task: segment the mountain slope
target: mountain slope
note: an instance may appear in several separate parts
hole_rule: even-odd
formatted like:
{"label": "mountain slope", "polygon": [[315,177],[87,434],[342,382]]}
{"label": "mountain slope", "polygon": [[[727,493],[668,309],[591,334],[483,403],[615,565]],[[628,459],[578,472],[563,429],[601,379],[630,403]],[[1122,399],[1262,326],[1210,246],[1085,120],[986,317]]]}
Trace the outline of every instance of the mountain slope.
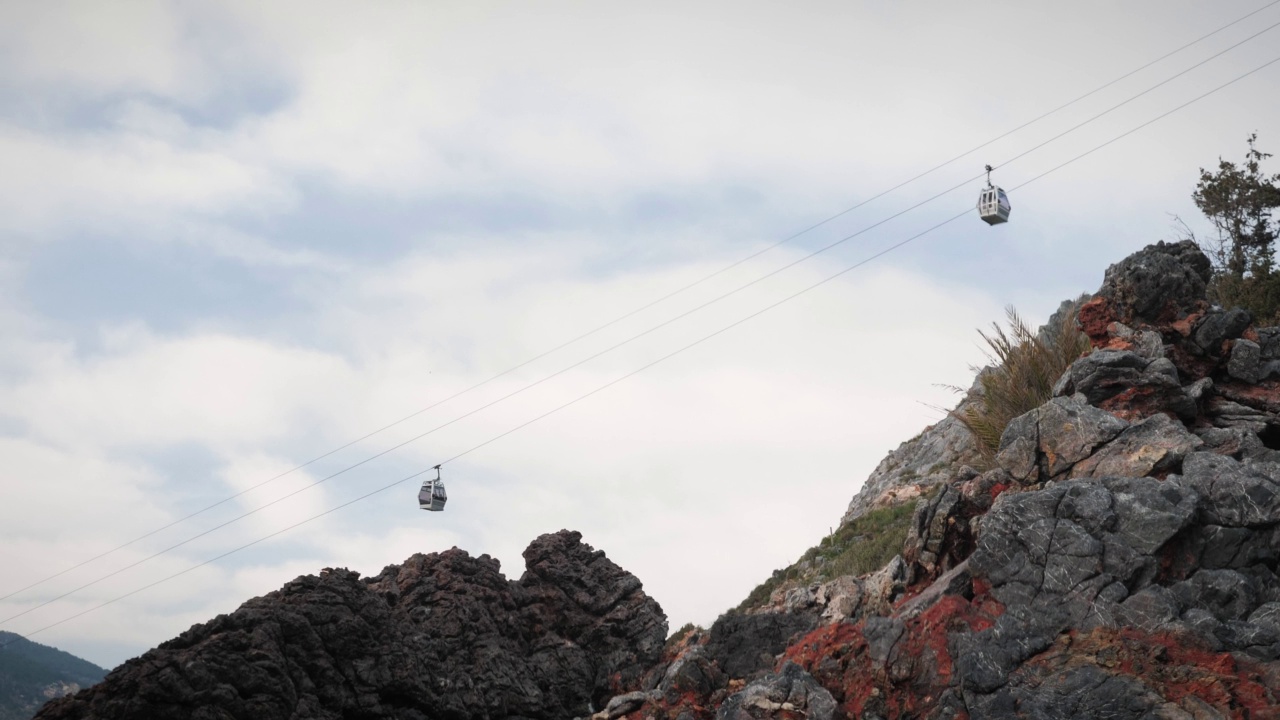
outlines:
{"label": "mountain slope", "polygon": [[71,693],[99,682],[106,674],[106,670],[64,651],[29,641],[16,634],[0,631],[0,696],[0,720],[26,720],[34,715],[37,709],[50,699]]}
{"label": "mountain slope", "polygon": [[[650,674],[651,691],[617,704],[609,719],[734,720],[805,717],[810,720],[924,718],[932,720],[1112,718],[1118,720],[1280,718],[1280,328],[1254,327],[1247,311],[1212,306],[1204,299],[1210,264],[1193,242],[1151,245],[1108,269],[1101,289],[1078,310],[1077,321],[1093,347],[1060,377],[1048,402],[1010,422],[992,466],[984,471],[959,464],[936,428],[900,448],[876,470],[879,480],[851,505],[850,521],[737,611],[722,616],[709,631],[687,635]],[[870,574],[834,573],[827,550],[871,539],[861,528],[882,508],[924,492],[907,524],[898,555]],[[931,476],[921,484],[919,471],[891,474],[905,459]]]}

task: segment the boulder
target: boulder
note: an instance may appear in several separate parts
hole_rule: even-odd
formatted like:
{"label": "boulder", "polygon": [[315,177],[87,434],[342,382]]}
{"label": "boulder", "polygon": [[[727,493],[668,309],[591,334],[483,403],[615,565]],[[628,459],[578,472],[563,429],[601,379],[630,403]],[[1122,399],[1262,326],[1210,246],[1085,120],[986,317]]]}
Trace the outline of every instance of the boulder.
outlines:
{"label": "boulder", "polygon": [[1224,355],[1229,349],[1228,341],[1239,338],[1252,321],[1248,312],[1240,307],[1227,310],[1214,309],[1206,313],[1195,325],[1190,338],[1193,351],[1203,355],[1215,357]]}
{"label": "boulder", "polygon": [[1083,395],[1078,394],[1071,397],[1059,397],[1011,421],[1002,435],[996,462],[1016,480],[1027,484],[1066,475],[1074,464],[1089,457],[1096,448],[1114,439],[1128,426],[1127,422],[1089,404]]}
{"label": "boulder", "polygon": [[1178,371],[1172,361],[1162,356],[1151,359],[1129,350],[1097,350],[1073,363],[1053,388],[1056,396],[1068,396],[1080,393],[1091,404],[1130,420],[1138,419],[1158,413],[1167,413],[1186,420],[1193,420],[1199,414],[1196,398],[1180,385]]}
{"label": "boulder", "polygon": [[1261,348],[1257,343],[1244,339],[1236,341],[1233,345],[1227,367],[1229,375],[1234,378],[1251,384],[1256,383],[1263,377],[1263,369],[1261,365]]}

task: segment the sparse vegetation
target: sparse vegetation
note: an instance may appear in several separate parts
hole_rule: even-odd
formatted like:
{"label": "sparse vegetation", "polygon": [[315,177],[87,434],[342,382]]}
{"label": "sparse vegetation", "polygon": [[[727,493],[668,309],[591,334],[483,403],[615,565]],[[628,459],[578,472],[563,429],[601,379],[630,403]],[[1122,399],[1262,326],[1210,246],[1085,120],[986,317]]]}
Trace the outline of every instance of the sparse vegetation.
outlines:
{"label": "sparse vegetation", "polygon": [[1039,406],[1051,398],[1053,386],[1070,364],[1090,348],[1088,339],[1076,326],[1077,303],[1058,316],[1055,322],[1038,333],[1030,329],[1012,306],[1007,308],[1008,333],[995,322],[991,334],[978,330],[988,348],[987,354],[993,366],[981,371],[979,378],[982,395],[980,399],[956,411],[955,415],[974,435],[983,459],[990,463],[998,449],[1001,436],[1010,420]]}
{"label": "sparse vegetation", "polygon": [[676,645],[693,632],[701,631],[704,629],[693,623],[687,623],[677,630],[666,640],[665,647],[669,649]]}
{"label": "sparse vegetation", "polygon": [[860,575],[878,570],[896,555],[901,553],[910,525],[916,503],[910,502],[870,511],[842,527],[801,558],[806,560],[810,554],[825,560],[820,566],[819,578],[823,581],[846,575]]}
{"label": "sparse vegetation", "polygon": [[1271,216],[1280,205],[1280,174],[1266,175],[1261,171],[1261,163],[1272,155],[1257,150],[1255,133],[1248,138],[1249,148],[1241,165],[1220,158],[1216,173],[1201,168],[1193,200],[1215,229],[1214,237],[1201,240],[1183,222],[1182,227],[1184,236],[1197,242],[1212,262],[1214,274],[1208,289],[1210,299],[1225,307],[1244,307],[1257,320],[1270,325],[1280,320],[1280,273],[1277,269],[1274,244],[1280,233],[1280,225]]}
{"label": "sparse vegetation", "polygon": [[765,605],[773,592],[785,578],[783,576],[790,568],[786,570],[775,570],[773,574],[761,584],[757,585],[741,603],[734,610],[740,612],[748,609]]}
{"label": "sparse vegetation", "polygon": [[785,583],[804,583],[829,580],[846,575],[858,576],[878,570],[902,551],[916,503],[908,502],[893,506],[872,510],[844,525],[805,553],[797,562],[785,569],[776,571],[765,581],[756,587],[735,610],[740,611],[765,605],[774,591]]}

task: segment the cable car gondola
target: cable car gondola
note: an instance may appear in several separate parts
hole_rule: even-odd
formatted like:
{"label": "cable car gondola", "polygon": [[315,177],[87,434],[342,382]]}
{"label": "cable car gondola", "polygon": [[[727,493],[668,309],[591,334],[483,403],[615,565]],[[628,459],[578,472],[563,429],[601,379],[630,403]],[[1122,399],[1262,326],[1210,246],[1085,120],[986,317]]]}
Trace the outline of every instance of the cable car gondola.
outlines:
{"label": "cable car gondola", "polygon": [[440,471],[441,465],[437,465],[431,468],[437,470],[437,478],[425,480],[422,485],[418,496],[420,509],[431,511],[443,511],[447,498],[445,487],[440,477]]}
{"label": "cable car gondola", "polygon": [[1011,211],[1011,205],[1007,195],[1004,190],[991,184],[990,175],[993,169],[990,165],[986,165],[987,177],[987,186],[981,191],[977,207],[981,219],[991,225],[1007,222]]}

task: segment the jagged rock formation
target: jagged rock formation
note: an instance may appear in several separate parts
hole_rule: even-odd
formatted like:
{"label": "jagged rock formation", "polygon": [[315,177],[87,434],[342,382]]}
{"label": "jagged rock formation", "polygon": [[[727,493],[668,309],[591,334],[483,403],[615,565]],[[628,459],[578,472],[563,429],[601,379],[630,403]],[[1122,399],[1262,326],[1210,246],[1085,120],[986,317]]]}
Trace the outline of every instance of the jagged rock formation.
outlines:
{"label": "jagged rock formation", "polygon": [[0,720],[29,720],[40,707],[51,699],[70,694],[100,681],[107,673],[105,669],[61,650],[30,641],[14,633],[0,632]]}
{"label": "jagged rock formation", "polygon": [[73,719],[269,718],[565,718],[587,714],[614,695],[634,687],[643,672],[659,658],[667,632],[666,619],[657,603],[642,591],[640,581],[585,544],[577,532],[562,531],[537,538],[524,553],[527,569],[520,581],[509,581],[499,573],[499,562],[485,555],[475,558],[460,550],[412,557],[368,579],[342,568],[296,579],[278,591],[247,602],[234,612],[198,626],[114,670],[100,685],[48,705],[37,717],[47,720]]}
{"label": "jagged rock formation", "polygon": [[[612,717],[694,720],[702,718],[1113,718],[1122,719],[1280,718],[1280,377],[1280,328],[1255,328],[1243,310],[1212,307],[1204,298],[1210,265],[1193,243],[1155,244],[1109,268],[1100,290],[1079,311],[1078,320],[1095,349],[1064,372],[1050,401],[1008,424],[993,466],[982,472],[962,465],[954,443],[937,443],[945,427],[912,442],[934,442],[947,475],[937,490],[918,503],[901,556],[873,575],[777,589],[767,603],[734,622],[722,621],[674,651],[645,679],[649,692]],[[700,668],[701,685],[684,693],[664,691],[665,670],[691,664]],[[876,483],[849,512],[864,513],[895,486],[881,465]],[[779,627],[794,631],[772,662],[723,651],[730,646],[765,656],[778,647]],[[931,468],[930,457],[907,444],[890,457]]]}

